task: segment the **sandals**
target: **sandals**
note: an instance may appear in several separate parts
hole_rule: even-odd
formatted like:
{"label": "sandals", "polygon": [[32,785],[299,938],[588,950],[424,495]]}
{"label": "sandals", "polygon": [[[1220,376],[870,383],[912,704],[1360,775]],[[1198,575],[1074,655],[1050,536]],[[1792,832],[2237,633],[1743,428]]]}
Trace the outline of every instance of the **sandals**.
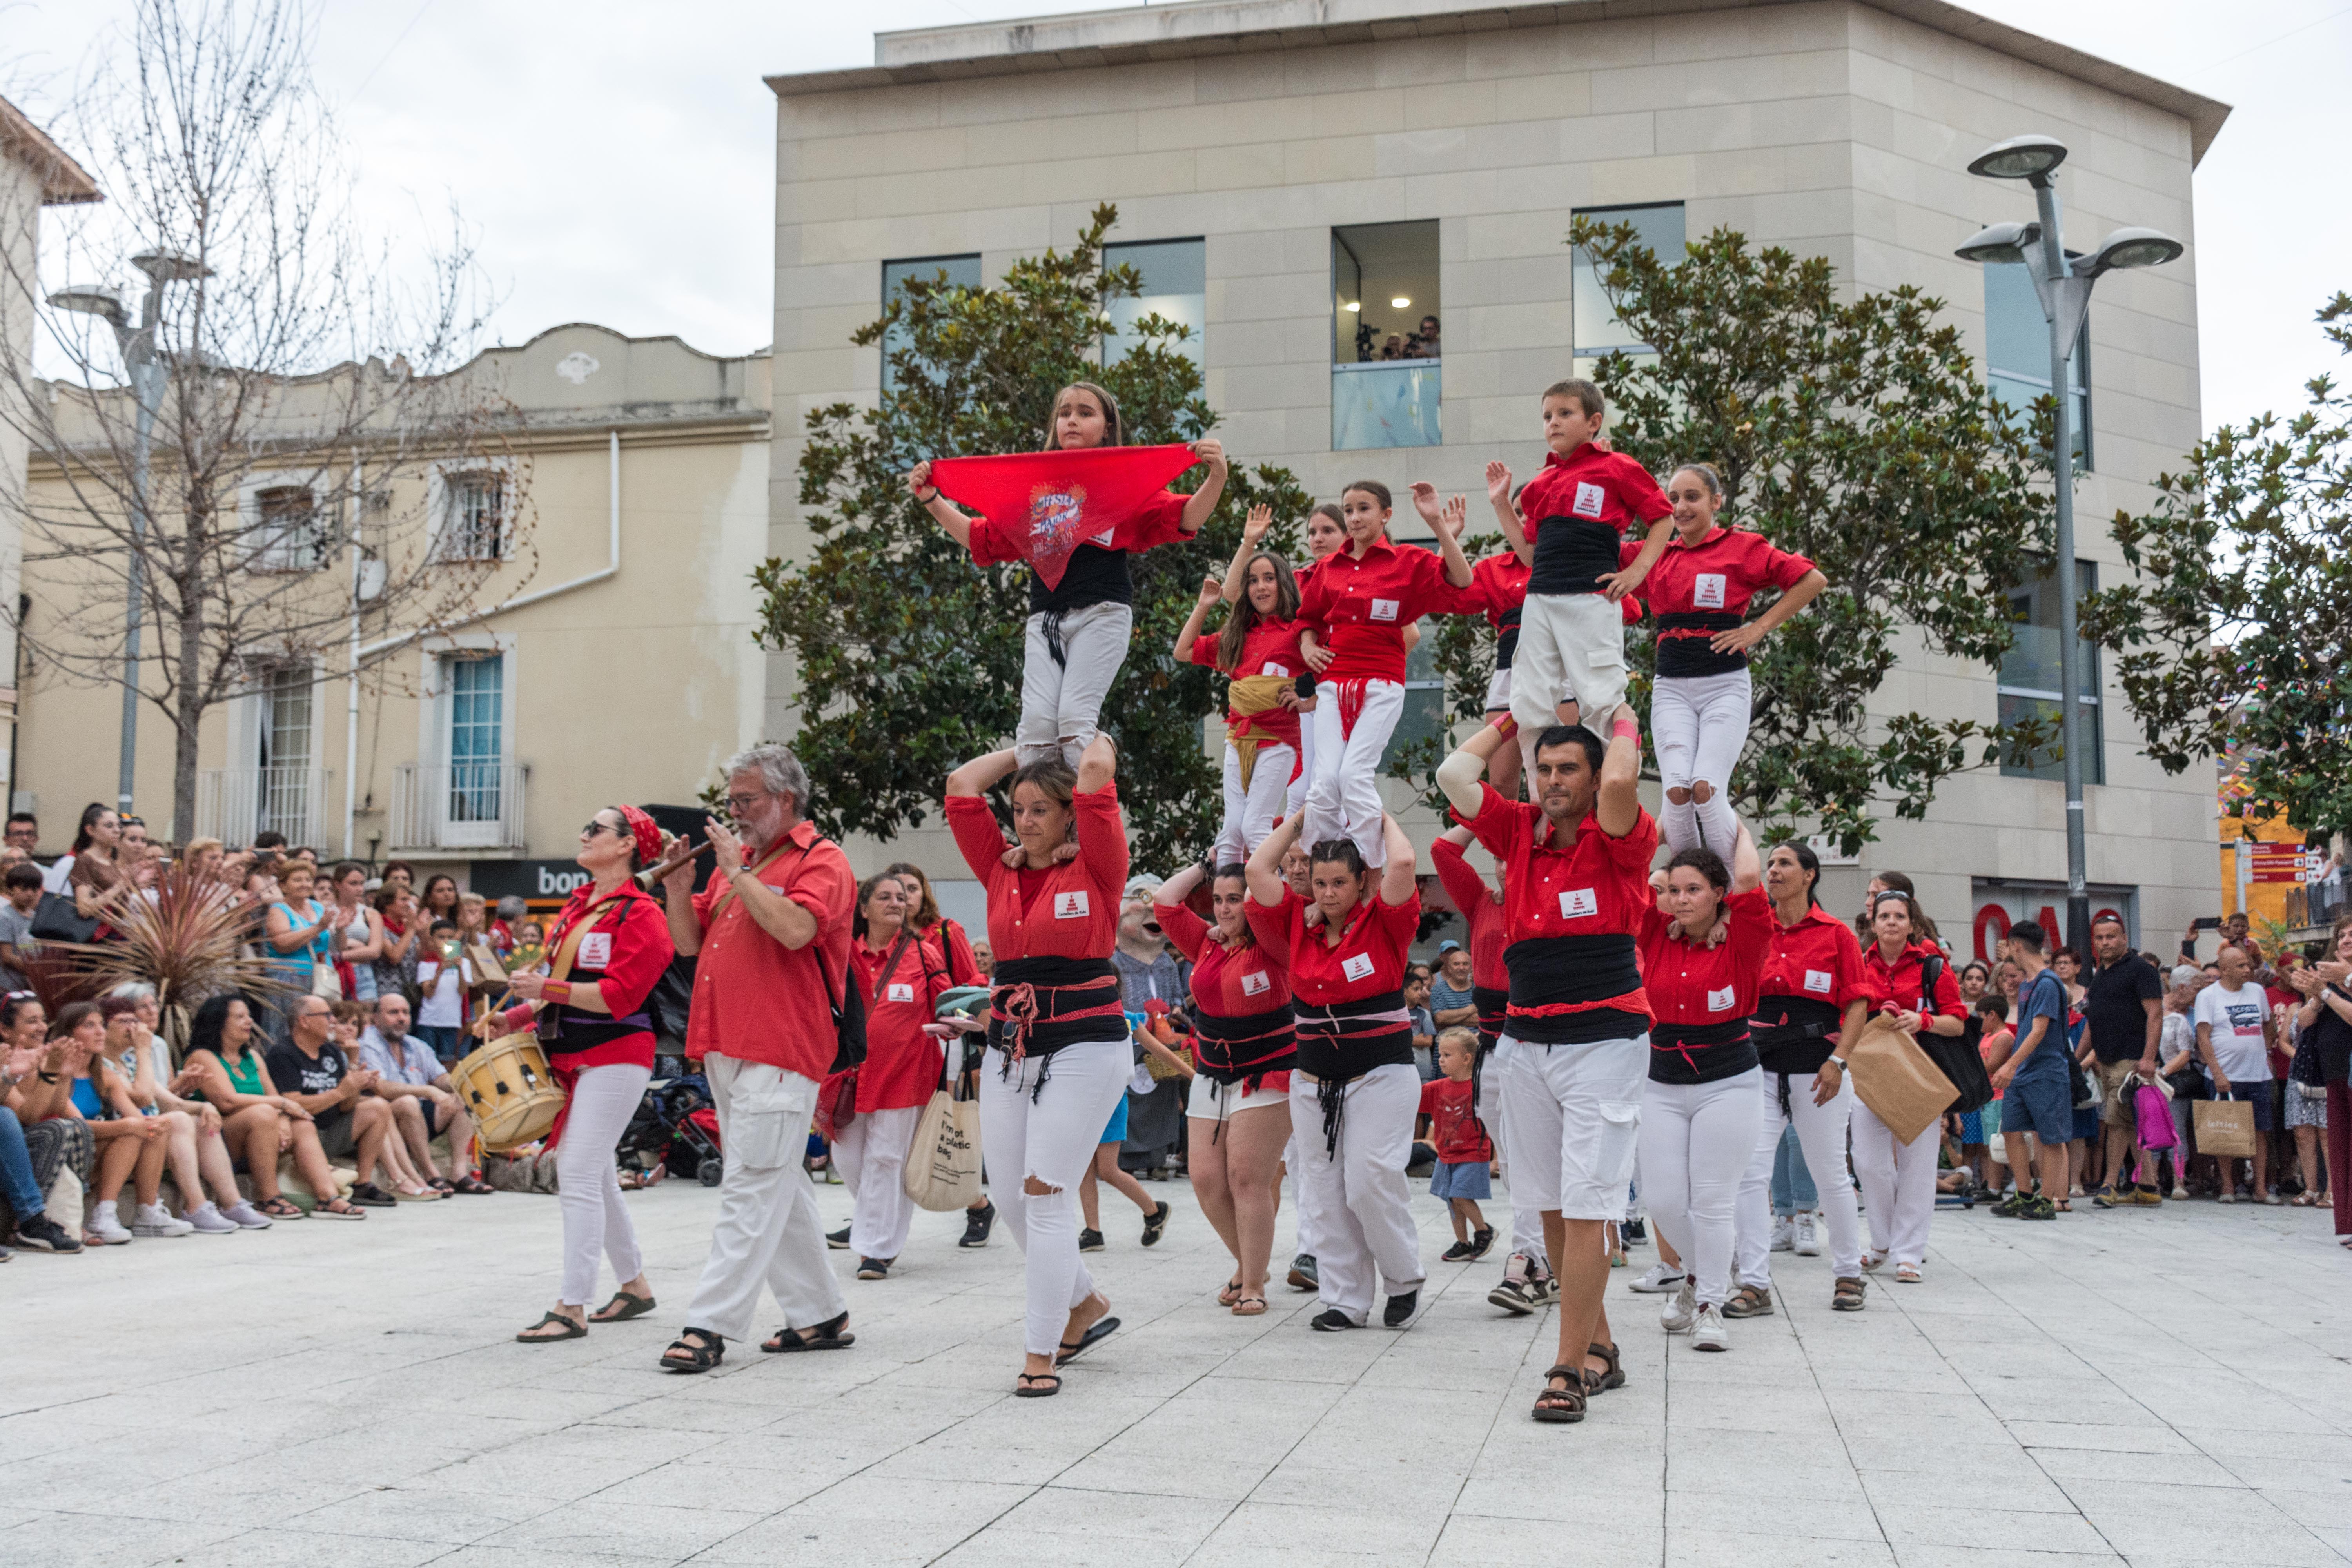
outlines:
{"label": "sandals", "polygon": [[473,1195],[484,1195],[493,1194],[497,1190],[477,1174],[469,1173],[451,1184],[451,1190],[459,1194]]}
{"label": "sandals", "polygon": [[1845,1277],[1835,1279],[1832,1302],[1832,1310],[1843,1311],[1857,1311],[1864,1310],[1865,1282],[1858,1277]]}
{"label": "sandals", "polygon": [[331,1201],[317,1205],[312,1212],[315,1216],[344,1220],[364,1220],[367,1216],[365,1210],[339,1195]]}
{"label": "sandals", "polygon": [[1922,1271],[1918,1265],[1908,1263],[1897,1265],[1895,1272],[1895,1279],[1898,1284],[1917,1284],[1923,1282]]}
{"label": "sandals", "polygon": [[426,1181],[425,1184],[446,1195],[454,1194],[458,1189],[451,1180],[436,1176]]}
{"label": "sandals", "polygon": [[590,1316],[590,1321],[597,1323],[618,1322],[639,1317],[654,1310],[656,1303],[655,1298],[632,1296],[625,1291],[617,1291],[610,1300]]}
{"label": "sandals", "polygon": [[1013,1396],[1024,1398],[1038,1398],[1054,1396],[1059,1393],[1062,1380],[1056,1373],[1031,1373],[1025,1372],[1018,1375]]}
{"label": "sandals", "polygon": [[1621,1387],[1627,1382],[1620,1363],[1618,1348],[1613,1342],[1605,1346],[1597,1342],[1588,1345],[1588,1355],[1601,1357],[1607,1363],[1605,1370],[1597,1372],[1589,1367],[1581,1368],[1581,1382],[1583,1390],[1588,1398],[1599,1393]]}
{"label": "sandals", "polygon": [[1265,1297],[1254,1293],[1244,1293],[1234,1302],[1231,1310],[1234,1316],[1255,1316],[1265,1314],[1268,1310]]}
{"label": "sandals", "polygon": [[1755,1316],[1773,1314],[1776,1310],[1769,1289],[1752,1285],[1742,1285],[1722,1307],[1722,1315],[1727,1319],[1742,1319]]}
{"label": "sandals", "polygon": [[[554,1342],[586,1337],[588,1332],[585,1327],[562,1313],[549,1311],[537,1322],[515,1335],[516,1342],[531,1344]],[[554,1333],[541,1333],[536,1331],[556,1324],[564,1331]]]}
{"label": "sandals", "polygon": [[[1531,1413],[1533,1419],[1538,1422],[1555,1424],[1580,1423],[1586,1415],[1587,1396],[1583,1384],[1584,1369],[1565,1364],[1551,1367],[1545,1375],[1546,1386],[1539,1394]],[[1559,1380],[1568,1386],[1554,1389],[1549,1385],[1553,1380]]]}
{"label": "sandals", "polygon": [[[709,1331],[688,1326],[663,1352],[659,1362],[665,1370],[683,1373],[699,1373],[718,1366],[723,1359],[724,1338]],[[689,1343],[689,1338],[699,1340],[700,1343]],[[685,1352],[682,1358],[673,1352]]]}
{"label": "sandals", "polygon": [[1056,1366],[1066,1365],[1119,1327],[1119,1320],[1114,1316],[1106,1315],[1086,1329],[1077,1342],[1060,1341]]}
{"label": "sandals", "polygon": [[1244,1288],[1242,1280],[1237,1278],[1231,1281],[1218,1292],[1216,1299],[1219,1304],[1229,1308],[1234,1307],[1240,1299]]}
{"label": "sandals", "polygon": [[273,1219],[301,1219],[309,1216],[295,1202],[281,1194],[256,1205],[258,1212]]}
{"label": "sandals", "polygon": [[810,1351],[825,1351],[850,1348],[856,1342],[856,1334],[844,1331],[850,1317],[845,1310],[832,1319],[803,1330],[782,1329],[759,1347],[763,1353],[788,1353]]}

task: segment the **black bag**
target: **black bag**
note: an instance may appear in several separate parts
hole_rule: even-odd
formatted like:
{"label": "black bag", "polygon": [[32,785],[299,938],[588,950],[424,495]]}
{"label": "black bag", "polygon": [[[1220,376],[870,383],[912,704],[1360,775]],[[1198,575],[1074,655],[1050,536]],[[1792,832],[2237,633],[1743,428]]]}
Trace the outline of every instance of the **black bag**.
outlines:
{"label": "black bag", "polygon": [[837,1048],[828,1073],[838,1074],[860,1067],[867,1057],[866,1005],[858,987],[847,984],[845,973],[844,985],[838,989],[820,951],[815,954],[820,973],[824,975],[834,1022]]}
{"label": "black bag", "polygon": [[101,921],[99,917],[84,917],[79,912],[76,900],[70,894],[59,895],[44,891],[29,926],[29,935],[38,941],[87,944],[92,941]]}
{"label": "black bag", "polygon": [[[1955,1038],[1923,1029],[1916,1042],[1955,1088],[1958,1097],[1947,1111],[1963,1114],[1977,1110],[1991,1101],[1994,1094],[1979,1049],[1981,1020],[1974,1016],[1968,1019],[1962,1035]],[[1922,991],[1932,1006],[1936,984],[1944,971],[1944,961],[1938,957],[1926,960],[1922,967]]]}
{"label": "black bag", "polygon": [[697,958],[692,955],[676,955],[646,997],[644,1009],[657,1037],[664,1042],[675,1042],[682,1048],[687,1033],[694,982],[697,971]]}

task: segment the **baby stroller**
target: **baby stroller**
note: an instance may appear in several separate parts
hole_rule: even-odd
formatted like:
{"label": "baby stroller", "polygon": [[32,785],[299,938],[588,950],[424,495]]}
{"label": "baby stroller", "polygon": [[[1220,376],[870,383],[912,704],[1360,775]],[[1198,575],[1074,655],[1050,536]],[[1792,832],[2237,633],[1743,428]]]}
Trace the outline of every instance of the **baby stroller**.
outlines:
{"label": "baby stroller", "polygon": [[718,1186],[723,1171],[718,1121],[705,1078],[696,1073],[685,1073],[676,1078],[652,1079],[620,1142],[621,1152],[636,1169],[646,1170],[664,1164],[670,1174],[697,1176],[704,1186]]}

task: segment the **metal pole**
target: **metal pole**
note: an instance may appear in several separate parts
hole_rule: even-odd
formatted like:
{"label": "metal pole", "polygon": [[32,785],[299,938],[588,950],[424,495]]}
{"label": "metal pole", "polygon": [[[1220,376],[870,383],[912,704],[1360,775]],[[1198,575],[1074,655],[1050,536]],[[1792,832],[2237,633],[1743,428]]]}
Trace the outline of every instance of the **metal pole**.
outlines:
{"label": "metal pole", "polygon": [[361,613],[362,596],[362,553],[359,535],[364,503],[361,460],[356,447],[352,452],[349,480],[348,584],[351,599],[346,707],[346,794],[341,851],[344,859],[353,858],[357,787],[358,731],[360,721]]}
{"label": "metal pole", "polygon": [[2053,455],[2056,534],[2056,579],[2060,601],[2061,738],[2063,752],[2068,885],[2065,942],[2079,954],[2088,954],[2089,904],[2086,870],[2076,568],[2073,503],[2074,474],[2069,370],[2074,312],[2056,308],[2064,292],[2059,285],[2071,275],[2063,240],[2058,197],[2050,175],[2034,180],[2040,220],[2043,274],[2050,286],[2042,292],[2050,328],[2051,378],[2055,402]]}
{"label": "metal pole", "polygon": [[[135,777],[142,639],[143,545],[149,509],[150,454],[152,426],[161,402],[161,363],[154,346],[154,326],[162,287],[159,281],[150,288],[144,327],[136,333],[120,333],[120,344],[131,372],[136,405],[133,464],[132,544],[129,560],[124,664],[119,753],[118,813],[128,814],[132,809]],[[171,830],[175,837],[186,837],[187,826],[174,823]]]}

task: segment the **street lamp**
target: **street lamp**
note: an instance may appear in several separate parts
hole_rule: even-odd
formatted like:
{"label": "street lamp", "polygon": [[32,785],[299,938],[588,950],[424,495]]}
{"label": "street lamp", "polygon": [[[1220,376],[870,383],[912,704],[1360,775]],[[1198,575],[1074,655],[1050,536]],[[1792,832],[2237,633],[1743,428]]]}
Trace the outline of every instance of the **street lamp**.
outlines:
{"label": "street lamp", "polygon": [[2070,265],[2064,247],[2054,173],[2067,157],[2068,148],[2052,137],[2030,133],[1989,147],[1968,164],[1970,174],[1989,178],[2026,180],[2035,191],[2038,222],[1994,224],[1973,236],[1955,252],[1961,259],[1986,264],[2027,264],[2050,331],[2051,383],[2055,402],[2053,449],[2057,587],[2060,602],[2061,724],[2066,813],[2068,889],[2065,942],[2078,952],[2087,952],[2089,918],[2084,812],[2076,577],[2074,537],[2072,438],[2068,366],[2085,318],[2093,284],[2105,271],[2168,263],[2185,253],[2182,243],[2155,229],[2122,228],[2110,235],[2079,268]]}
{"label": "street lamp", "polygon": [[[125,300],[115,289],[97,286],[71,286],[48,295],[51,307],[99,316],[111,327],[132,386],[136,408],[133,467],[132,547],[129,558],[123,685],[119,755],[118,813],[130,813],[133,799],[141,655],[142,544],[149,517],[149,463],[152,432],[168,377],[168,360],[156,342],[164,288],[167,282],[194,280],[210,275],[210,269],[195,257],[161,247],[135,255],[131,260],[150,280],[138,324],[133,326]],[[186,824],[173,829],[184,836]]]}

